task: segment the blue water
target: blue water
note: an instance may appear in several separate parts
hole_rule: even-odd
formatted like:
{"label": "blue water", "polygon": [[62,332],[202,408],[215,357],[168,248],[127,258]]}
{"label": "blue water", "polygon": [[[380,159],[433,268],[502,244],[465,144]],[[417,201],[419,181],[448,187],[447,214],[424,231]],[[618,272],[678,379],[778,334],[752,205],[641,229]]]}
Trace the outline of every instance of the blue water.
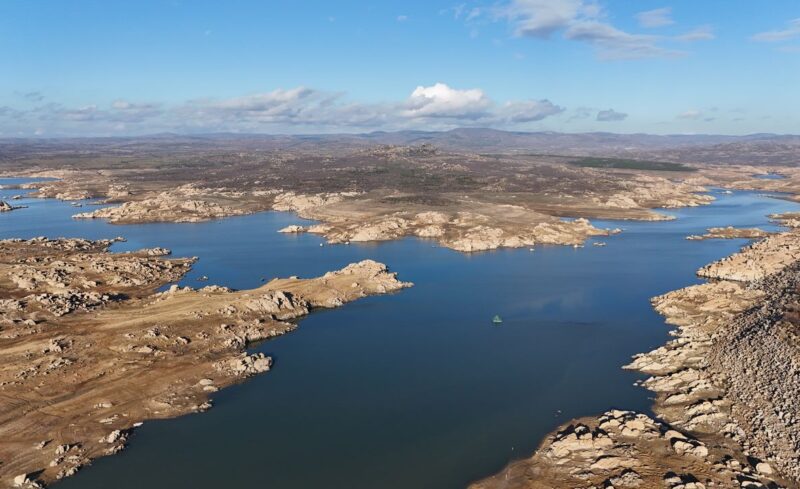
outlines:
{"label": "blue water", "polygon": [[752,175],[756,178],[761,179],[774,180],[785,179],[786,177],[787,176],[777,173],[765,173],[761,174],[758,174]]}
{"label": "blue water", "polygon": [[[650,297],[696,282],[695,269],[740,248],[744,240],[687,241],[683,238],[714,226],[730,225],[773,229],[765,215],[800,209],[796,203],[746,192],[716,193],[717,201],[709,206],[668,211],[679,219],[671,222],[595,222],[602,227],[624,227],[622,235],[602,239],[607,247],[537,247],[536,251],[504,250],[468,255],[446,250],[429,241],[410,239],[378,244],[321,246],[319,236],[277,234],[279,228],[301,221],[290,214],[270,212],[204,223],[113,226],[101,221],[73,221],[68,216],[81,210],[57,201],[28,199],[17,202],[30,207],[0,215],[0,237],[77,236],[93,238],[126,237],[114,250],[167,246],[178,256],[200,256],[200,261],[182,283],[200,287],[196,277],[207,275],[210,282],[237,288],[257,287],[264,278],[293,275],[314,276],[368,257],[385,263],[416,286],[395,294],[367,298],[334,310],[311,313],[293,333],[255,347],[276,359],[272,372],[215,394],[209,413],[144,424],[122,454],[98,460],[71,479],[58,483],[61,488],[212,488],[245,487],[302,488],[458,488],[501,469],[508,461],[530,454],[545,434],[569,418],[601,412],[611,407],[649,411],[648,391],[632,385],[640,377],[620,369],[634,353],[646,351],[667,341],[667,328],[649,304]],[[496,313],[505,319],[500,327],[490,323]],[[19,191],[0,190],[0,200]]]}

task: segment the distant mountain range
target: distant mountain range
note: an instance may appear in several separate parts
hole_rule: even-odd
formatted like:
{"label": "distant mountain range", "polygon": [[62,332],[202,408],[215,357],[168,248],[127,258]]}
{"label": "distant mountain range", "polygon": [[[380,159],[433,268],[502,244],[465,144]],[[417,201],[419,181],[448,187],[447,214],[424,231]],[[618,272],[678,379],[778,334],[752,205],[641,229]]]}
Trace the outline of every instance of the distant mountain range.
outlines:
{"label": "distant mountain range", "polygon": [[712,135],[662,135],[605,133],[515,132],[481,128],[460,128],[442,132],[422,131],[375,132],[358,134],[281,135],[224,133],[189,135],[167,133],[133,137],[31,139],[0,139],[0,157],[16,153],[87,150],[121,153],[134,151],[175,152],[205,150],[213,151],[238,150],[244,151],[277,150],[327,151],[353,149],[377,145],[411,145],[430,144],[446,151],[480,153],[492,153],[622,156],[633,158],[658,158],[666,161],[771,164],[795,164],[800,161],[800,135],[755,134],[740,136]]}

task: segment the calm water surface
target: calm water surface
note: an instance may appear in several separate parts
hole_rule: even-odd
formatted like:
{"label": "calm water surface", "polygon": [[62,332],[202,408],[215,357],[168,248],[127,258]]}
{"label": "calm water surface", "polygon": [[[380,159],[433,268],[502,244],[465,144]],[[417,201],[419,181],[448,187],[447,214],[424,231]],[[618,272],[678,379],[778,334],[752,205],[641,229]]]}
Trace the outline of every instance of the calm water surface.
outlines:
{"label": "calm water surface", "polygon": [[752,175],[756,178],[761,179],[774,180],[785,179],[786,177],[787,176],[781,174],[775,173],[766,173],[764,174],[760,174]]}
{"label": "calm water surface", "polygon": [[[204,223],[113,226],[101,221],[72,221],[70,215],[83,210],[52,200],[25,199],[17,202],[30,208],[0,215],[0,237],[65,236],[96,238],[126,237],[129,241],[113,246],[118,251],[157,246],[170,247],[177,256],[200,256],[200,261],[182,283],[199,287],[197,276],[208,275],[210,282],[242,289],[259,286],[262,278],[295,275],[312,277],[368,257],[385,263],[416,286],[388,296],[371,297],[334,310],[312,313],[295,332],[254,348],[275,357],[274,371],[215,394],[211,412],[171,420],[145,423],[122,454],[100,460],[58,486],[64,489],[269,487],[274,488],[458,488],[501,469],[509,460],[530,454],[545,434],[569,418],[601,412],[611,407],[649,411],[648,392],[632,385],[639,376],[619,369],[633,355],[664,343],[668,329],[649,304],[650,297],[697,282],[693,272],[704,264],[735,251],[745,240],[685,241],[685,236],[723,225],[771,227],[766,214],[800,209],[795,203],[741,191],[731,195],[716,193],[718,200],[711,206],[671,211],[679,220],[659,223],[596,222],[600,227],[624,227],[623,234],[605,239],[608,247],[537,247],[536,251],[507,250],[467,255],[441,248],[428,241],[411,239],[379,244],[319,247],[319,236],[278,234],[277,229],[301,221],[290,214],[270,212]],[[500,327],[490,323],[496,313],[505,319]],[[20,192],[0,189],[0,200]]]}

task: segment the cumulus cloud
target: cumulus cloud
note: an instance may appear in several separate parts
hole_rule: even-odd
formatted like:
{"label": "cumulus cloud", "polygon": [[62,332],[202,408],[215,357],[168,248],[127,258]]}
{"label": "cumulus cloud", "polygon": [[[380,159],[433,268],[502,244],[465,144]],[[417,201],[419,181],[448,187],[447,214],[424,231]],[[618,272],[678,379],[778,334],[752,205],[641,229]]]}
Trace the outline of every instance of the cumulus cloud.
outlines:
{"label": "cumulus cloud", "polygon": [[646,28],[655,28],[675,24],[671,17],[671,8],[667,7],[641,12],[635,15],[640,26]]}
{"label": "cumulus cloud", "polygon": [[789,21],[786,29],[773,30],[759,33],[752,36],[753,40],[761,42],[778,42],[791,40],[800,37],[800,18]]}
{"label": "cumulus cloud", "polygon": [[522,123],[540,121],[548,117],[562,113],[565,109],[562,107],[554,104],[546,99],[541,100],[536,100],[509,102],[504,105],[501,111],[501,117],[512,123]]}
{"label": "cumulus cloud", "polygon": [[[522,37],[529,37],[547,39],[560,32],[565,39],[583,42],[593,46],[601,59],[632,59],[679,56],[685,53],[662,47],[659,43],[663,39],[657,36],[629,33],[615,27],[606,20],[604,13],[597,3],[587,0],[512,0],[497,9],[497,16],[510,22],[513,26],[515,35]],[[654,21],[655,15],[650,15],[649,21]]]}
{"label": "cumulus cloud", "polygon": [[602,110],[597,113],[596,120],[600,122],[612,122],[625,120],[629,115],[626,113],[618,112],[612,109],[608,109],[606,110]]}
{"label": "cumulus cloud", "polygon": [[454,89],[443,83],[437,83],[429,87],[419,86],[414,90],[406,102],[406,107],[403,113],[406,117],[419,118],[445,118],[478,119],[486,115],[491,102],[481,89],[468,89],[464,90]]}

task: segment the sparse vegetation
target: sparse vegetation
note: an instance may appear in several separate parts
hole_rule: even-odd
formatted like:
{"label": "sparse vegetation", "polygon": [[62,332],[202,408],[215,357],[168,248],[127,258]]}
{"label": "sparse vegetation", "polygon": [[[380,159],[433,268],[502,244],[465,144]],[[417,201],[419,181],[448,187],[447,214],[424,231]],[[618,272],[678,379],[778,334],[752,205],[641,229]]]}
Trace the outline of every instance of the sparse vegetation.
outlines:
{"label": "sparse vegetation", "polygon": [[571,161],[570,164],[581,167],[598,168],[628,169],[633,170],[674,171],[696,171],[696,169],[680,163],[656,161],[616,158],[586,157]]}

